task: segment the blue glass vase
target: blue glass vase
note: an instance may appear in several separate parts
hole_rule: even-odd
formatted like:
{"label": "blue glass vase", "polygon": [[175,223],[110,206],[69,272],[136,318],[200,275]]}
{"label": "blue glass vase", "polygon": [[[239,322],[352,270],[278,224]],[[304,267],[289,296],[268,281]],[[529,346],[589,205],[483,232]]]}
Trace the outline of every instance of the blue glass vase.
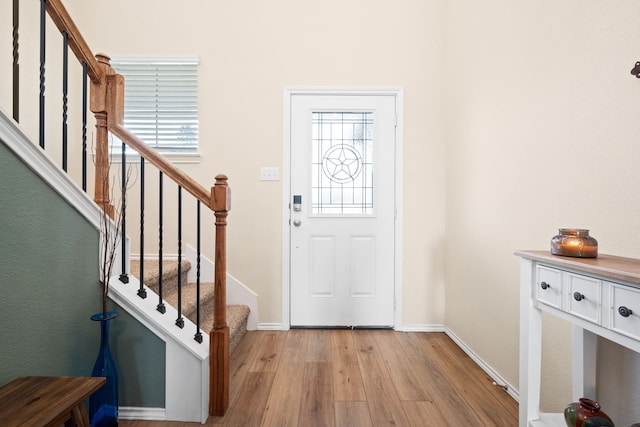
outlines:
{"label": "blue glass vase", "polygon": [[112,427],[118,425],[118,383],[116,366],[109,347],[109,327],[110,321],[118,316],[118,313],[114,311],[108,311],[105,317],[102,312],[91,316],[91,320],[100,321],[101,331],[101,339],[99,352],[92,371],[92,377],[106,377],[106,383],[89,398],[89,412],[90,422],[92,427]]}

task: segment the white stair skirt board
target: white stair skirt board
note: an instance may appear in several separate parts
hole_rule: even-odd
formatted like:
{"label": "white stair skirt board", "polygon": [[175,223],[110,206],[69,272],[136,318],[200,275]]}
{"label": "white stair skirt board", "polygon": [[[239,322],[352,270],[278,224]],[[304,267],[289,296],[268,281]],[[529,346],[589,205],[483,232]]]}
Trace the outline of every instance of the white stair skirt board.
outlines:
{"label": "white stair skirt board", "polygon": [[[258,330],[258,295],[237,279],[227,273],[226,277],[227,291],[227,304],[232,305],[243,305],[249,307],[250,311],[247,323],[247,330]],[[201,255],[200,260],[200,280],[204,283],[210,283],[214,282],[214,262],[206,257]],[[196,279],[197,251],[186,244],[186,257],[193,267],[188,272],[187,278],[189,283],[195,283]]]}
{"label": "white stair skirt board", "polygon": [[147,288],[148,297],[142,300],[136,293],[140,283],[134,276],[130,276],[129,284],[123,284],[115,276],[110,280],[109,297],[123,308],[152,332],[165,342],[166,349],[165,388],[165,399],[166,405],[164,419],[175,421],[206,422],[208,415],[208,403],[209,391],[208,387],[209,373],[209,336],[203,331],[203,341],[200,345],[193,338],[195,331],[195,324],[185,318],[185,328],[179,328],[175,326],[174,321],[177,317],[177,311],[167,304],[165,315],[161,314],[156,310],[157,294]]}

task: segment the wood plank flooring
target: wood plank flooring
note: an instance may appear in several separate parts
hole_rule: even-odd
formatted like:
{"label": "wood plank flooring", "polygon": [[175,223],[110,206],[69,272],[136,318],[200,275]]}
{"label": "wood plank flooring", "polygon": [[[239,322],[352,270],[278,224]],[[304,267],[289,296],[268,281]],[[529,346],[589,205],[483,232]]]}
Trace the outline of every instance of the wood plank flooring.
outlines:
{"label": "wood plank flooring", "polygon": [[[209,417],[206,426],[244,427],[273,426],[309,427],[426,426],[483,426],[510,427],[518,425],[518,404],[503,389],[492,384],[492,380],[445,333],[409,333],[378,330],[336,330],[297,329],[288,331],[252,331],[247,333],[231,357],[230,380],[230,407],[225,417]],[[119,427],[196,427],[199,423],[120,420]]]}

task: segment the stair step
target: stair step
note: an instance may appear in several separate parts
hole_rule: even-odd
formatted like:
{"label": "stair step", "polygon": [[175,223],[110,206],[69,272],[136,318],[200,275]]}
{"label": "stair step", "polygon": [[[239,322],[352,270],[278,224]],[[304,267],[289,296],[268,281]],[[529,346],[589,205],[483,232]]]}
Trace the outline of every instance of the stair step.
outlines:
{"label": "stair step", "polygon": [[[163,293],[167,293],[173,288],[177,287],[178,265],[178,260],[163,260],[162,265],[162,275]],[[158,287],[160,275],[159,260],[151,260],[145,259],[143,265],[144,269],[143,272],[144,276],[143,280],[143,284],[158,293]],[[182,273],[182,283],[187,284],[187,274],[191,267],[190,261],[183,260],[181,263]],[[130,273],[139,278],[140,268],[140,260],[131,260],[130,265]]]}
{"label": "stair step", "polygon": [[[229,327],[230,343],[230,352],[234,350],[246,332],[248,319],[250,311],[247,306],[239,305],[227,305],[227,323]],[[195,283],[187,283],[187,276],[192,265],[187,261],[181,261],[182,285],[181,297],[182,301],[182,316],[196,323],[197,308],[196,303],[197,287]],[[163,300],[177,309],[178,293],[178,262],[174,260],[162,260],[162,276]],[[209,333],[213,326],[214,310],[214,283],[200,283],[200,327],[204,332]],[[155,292],[159,292],[159,265],[158,260],[152,260],[144,259],[143,284]],[[130,273],[138,278],[140,271],[140,260],[132,260],[130,266]]]}

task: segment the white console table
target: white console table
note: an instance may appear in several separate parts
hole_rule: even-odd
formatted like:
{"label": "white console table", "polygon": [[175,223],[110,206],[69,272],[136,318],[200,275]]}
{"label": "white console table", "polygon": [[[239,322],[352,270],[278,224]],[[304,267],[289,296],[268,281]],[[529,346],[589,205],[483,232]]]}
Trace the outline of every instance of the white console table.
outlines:
{"label": "white console table", "polygon": [[521,257],[520,280],[520,336],[519,427],[543,426],[566,427],[563,414],[540,413],[541,334],[541,316],[544,311],[570,322],[573,326],[573,368],[572,372],[573,402],[582,397],[596,398],[596,351],[597,337],[600,336],[640,353],[640,260],[600,254],[597,258],[575,258],[551,255],[549,251],[517,251],[516,255]]}

